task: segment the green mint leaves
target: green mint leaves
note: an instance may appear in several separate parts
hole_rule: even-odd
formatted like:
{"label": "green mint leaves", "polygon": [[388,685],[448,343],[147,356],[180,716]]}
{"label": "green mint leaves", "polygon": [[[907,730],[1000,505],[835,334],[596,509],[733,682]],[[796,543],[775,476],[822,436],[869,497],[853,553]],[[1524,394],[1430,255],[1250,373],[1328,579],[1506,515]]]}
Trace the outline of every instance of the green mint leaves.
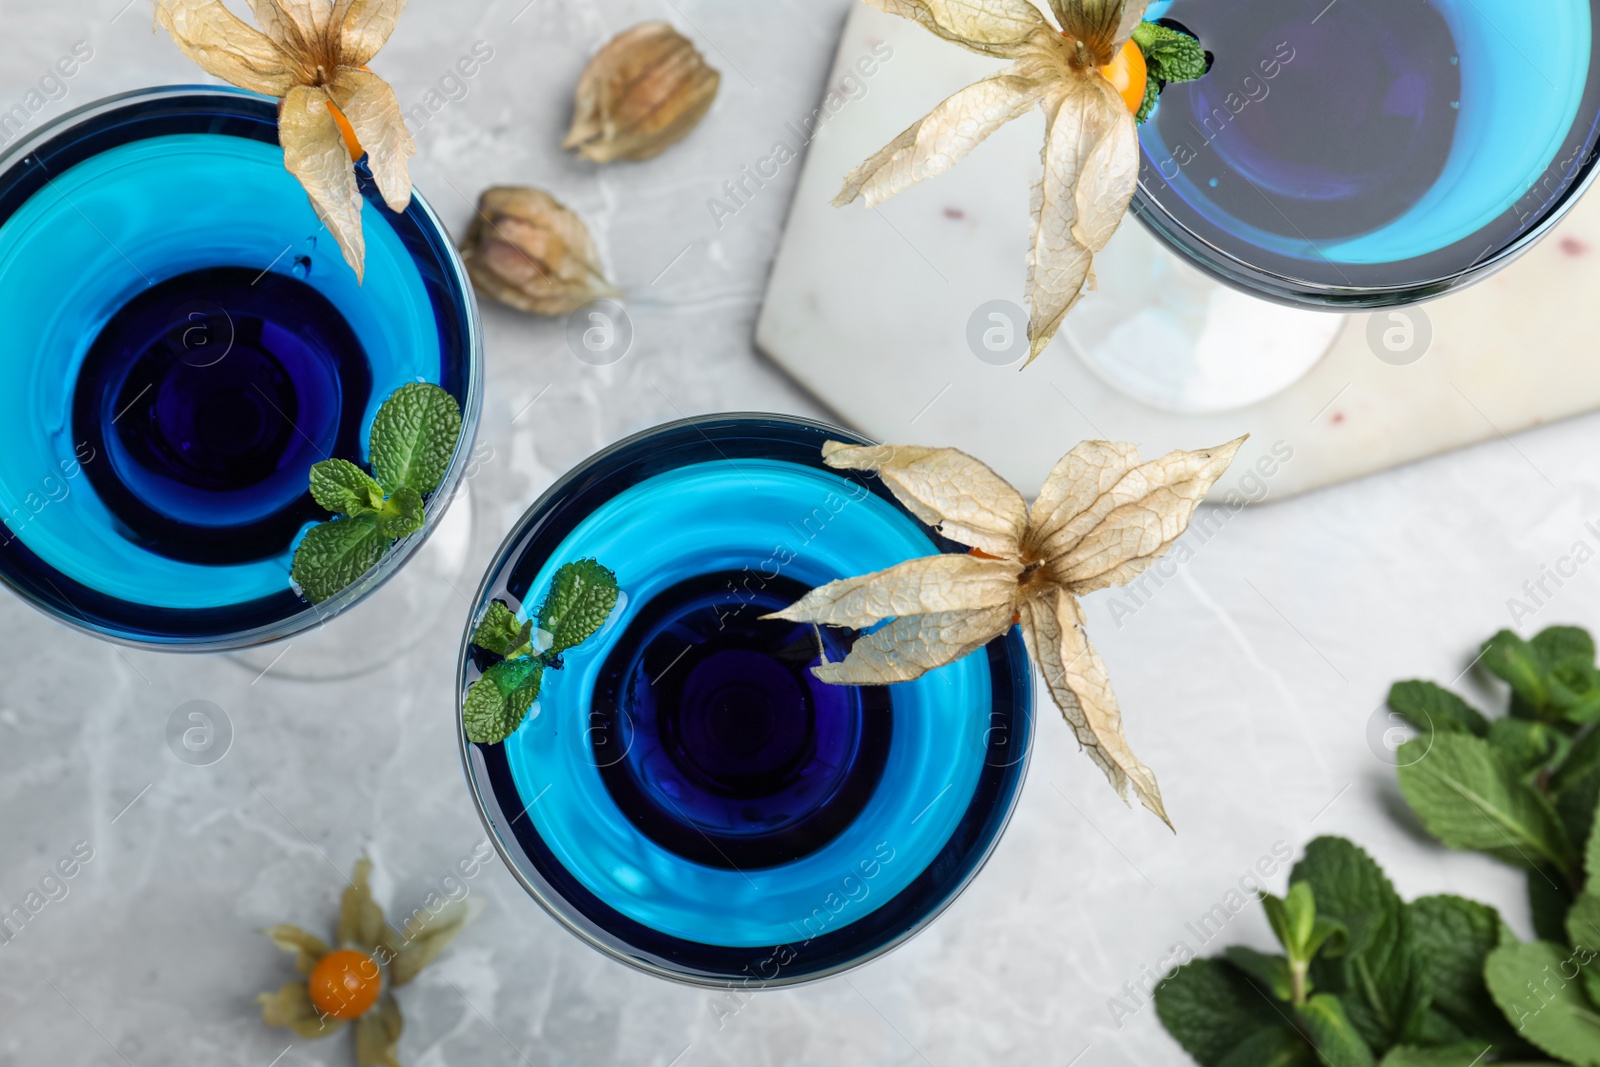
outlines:
{"label": "green mint leaves", "polygon": [[617,603],[618,589],[614,574],[593,560],[585,560],[563,567],[556,575],[550,592],[538,614],[538,626],[552,635],[551,653],[557,655],[585,641],[602,627]]}
{"label": "green mint leaves", "polygon": [[408,488],[422,494],[430,493],[440,484],[448,467],[460,435],[462,423],[460,409],[451,395],[439,387],[413,382],[401,388],[386,401],[376,416],[371,439],[372,470],[385,492],[392,494]]}
{"label": "green mint leaves", "polygon": [[501,601],[493,601],[474,633],[470,642],[483,650],[504,657],[510,655],[513,649],[528,643],[533,629],[534,622],[520,623],[511,609]]}
{"label": "green mint leaves", "polygon": [[312,496],[321,507],[335,514],[351,516],[374,513],[383,505],[385,495],[380,485],[358,466],[344,459],[333,459],[316,464],[311,470],[310,485]]}
{"label": "green mint leaves", "polygon": [[312,603],[324,602],[353,584],[373,568],[395,542],[421,530],[425,524],[425,495],[439,488],[462,434],[460,407],[450,394],[434,384],[410,383],[390,395],[377,413],[369,445],[375,478],[347,459],[331,459],[315,464],[310,473],[310,491],[317,504],[339,517],[309,529],[294,555],[290,577]]}
{"label": "green mint leaves", "polygon": [[341,518],[315,526],[306,534],[294,556],[292,577],[305,596],[315,604],[329,599],[358,580],[378,563],[388,546],[372,514]]}
{"label": "green mint leaves", "polygon": [[1594,641],[1583,629],[1555,626],[1528,640],[1504,631],[1483,645],[1481,666],[1509,689],[1509,714],[1489,717],[1446,689],[1427,681],[1400,681],[1389,692],[1389,708],[1420,733],[1398,750],[1400,791],[1427,831],[1446,847],[1480,852],[1526,871],[1537,942],[1520,943],[1493,908],[1446,894],[1404,902],[1373,859],[1349,841],[1325,837],[1309,843],[1283,898],[1261,894],[1268,922],[1284,951],[1269,955],[1235,945],[1217,959],[1193,961],[1168,975],[1155,994],[1162,1024],[1202,1067],[1266,1064],[1344,1067],[1468,1067],[1473,1065],[1554,1063],[1600,1067],[1600,681]]}
{"label": "green mint leaves", "polygon": [[1543,941],[1505,946],[1490,955],[1486,968],[1487,982],[1498,1006],[1531,1044],[1566,1063],[1588,1067],[1600,1067],[1600,1011],[1582,982],[1564,976],[1578,974],[1573,950]]}
{"label": "green mint leaves", "polygon": [[1142,124],[1148,119],[1159,99],[1160,92],[1167,83],[1194,81],[1206,74],[1209,65],[1206,53],[1198,40],[1184,33],[1154,22],[1141,22],[1132,35],[1132,39],[1144,55],[1148,72],[1144,103],[1136,115],[1136,121]]}
{"label": "green mint leaves", "polygon": [[476,744],[500,744],[522,725],[540,691],[545,671],[562,669],[562,654],[587,640],[602,628],[618,604],[620,594],[615,574],[591,558],[561,566],[552,580],[551,588],[534,619],[521,623],[512,607],[499,600],[492,602],[472,634],[471,643],[486,653],[501,657],[470,687],[463,705],[463,721],[468,740]]}
{"label": "green mint leaves", "polygon": [[1495,1061],[1482,1057],[1486,1050],[1526,1051],[1490,998],[1483,973],[1491,953],[1516,940],[1493,909],[1458,898],[1439,895],[1405,903],[1373,859],[1347,840],[1327,837],[1312,841],[1291,874],[1290,892],[1282,899],[1263,894],[1263,905],[1284,953],[1273,956],[1230,948],[1222,959],[1194,961],[1169,975],[1156,991],[1156,1008],[1164,1026],[1202,1067],[1230,1067],[1234,1064],[1334,1065],[1338,1067],[1459,1067]]}

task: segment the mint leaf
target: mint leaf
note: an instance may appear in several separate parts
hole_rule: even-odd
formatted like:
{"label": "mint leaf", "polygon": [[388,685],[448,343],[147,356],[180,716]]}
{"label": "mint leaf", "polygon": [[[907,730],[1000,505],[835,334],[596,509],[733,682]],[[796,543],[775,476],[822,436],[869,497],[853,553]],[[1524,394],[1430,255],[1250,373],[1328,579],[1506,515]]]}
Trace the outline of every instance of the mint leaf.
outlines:
{"label": "mint leaf", "polygon": [[513,691],[507,698],[508,713],[514,718],[519,725],[526,717],[537,698],[540,691],[540,678],[534,678],[531,682]]}
{"label": "mint leaf", "polygon": [[1566,722],[1582,725],[1600,722],[1600,673],[1593,665],[1569,664],[1550,669],[1545,678],[1550,695],[1550,707]]}
{"label": "mint leaf", "polygon": [[1298,1010],[1298,1015],[1310,1041],[1326,1067],[1372,1067],[1374,1060],[1371,1049],[1357,1032],[1340,999],[1330,994],[1323,993],[1312,996],[1308,1002]]}
{"label": "mint leaf", "polygon": [[1488,956],[1485,975],[1491,994],[1514,1029],[1539,1049],[1578,1067],[1600,1067],[1600,1011],[1587,997],[1581,979],[1566,977],[1573,972],[1572,951],[1545,941],[1499,947]]}
{"label": "mint leaf", "polygon": [[1291,884],[1304,881],[1311,885],[1319,915],[1343,925],[1347,936],[1346,952],[1337,957],[1326,953],[1313,962],[1312,975],[1318,988],[1345,996],[1344,1006],[1354,1027],[1371,1048],[1382,1049],[1413,1038],[1421,1026],[1427,1002],[1425,973],[1415,948],[1414,935],[1403,903],[1382,870],[1364,851],[1346,840],[1325,836],[1312,841],[1290,875]]}
{"label": "mint leaf", "polygon": [[1578,739],[1569,752],[1561,767],[1552,778],[1551,787],[1559,792],[1566,791],[1592,772],[1600,769],[1600,729],[1590,729]]}
{"label": "mint leaf", "polygon": [[1586,842],[1583,860],[1583,872],[1593,888],[1600,892],[1600,817],[1597,817]]}
{"label": "mint leaf", "polygon": [[1245,946],[1228,946],[1223,953],[1228,962],[1247,975],[1278,1000],[1288,1002],[1293,994],[1292,978],[1288,960],[1282,956],[1265,954]]}
{"label": "mint leaf", "polygon": [[1574,666],[1593,667],[1596,661],[1596,645],[1591,635],[1581,628],[1568,626],[1558,626],[1545,629],[1531,640],[1530,644],[1550,671]]}
{"label": "mint leaf", "polygon": [[1570,743],[1565,735],[1549,724],[1522,719],[1502,718],[1490,724],[1487,740],[1505,762],[1518,773],[1525,775],[1544,769],[1563,758],[1570,747]]}
{"label": "mint leaf", "polygon": [[1157,986],[1154,995],[1158,1017],[1168,1032],[1201,1067],[1220,1067],[1231,1052],[1263,1030],[1282,1028],[1283,1020],[1273,1006],[1240,972],[1221,960],[1199,959],[1175,970]]}
{"label": "mint leaf", "polygon": [[469,741],[478,744],[499,744],[521,727],[539,692],[544,664],[536,660],[524,659],[499,663],[489,669],[470,689],[463,707],[463,721]]}
{"label": "mint leaf", "polygon": [[1399,780],[1403,795],[1431,834],[1451,849],[1485,851],[1515,865],[1534,866],[1547,863],[1570,875],[1574,869],[1572,850],[1563,828],[1549,802],[1534,788],[1521,780],[1514,768],[1508,765],[1484,739],[1458,734],[1435,734],[1428,749],[1428,739],[1417,738],[1400,747]]}
{"label": "mint leaf", "polygon": [[[1285,899],[1268,893],[1261,893],[1260,900],[1271,928],[1279,943],[1287,950],[1293,951],[1299,945],[1298,927]],[[1291,897],[1295,887],[1291,887]]]}
{"label": "mint leaf", "polygon": [[496,600],[491,603],[482,620],[474,631],[471,643],[481,649],[505,657],[526,643],[532,628],[532,622],[520,623],[511,608],[502,601]]}
{"label": "mint leaf", "polygon": [[1570,943],[1581,952],[1577,961],[1583,965],[1583,977],[1588,995],[1593,1003],[1600,1004],[1600,887],[1591,887],[1573,906],[1568,915],[1567,927]]}
{"label": "mint leaf", "polygon": [[1486,669],[1509,684],[1515,694],[1536,712],[1542,711],[1548,706],[1549,694],[1545,682],[1545,667],[1537,651],[1513,632],[1503,629],[1484,645],[1481,661]]}
{"label": "mint leaf", "polygon": [[539,611],[538,626],[553,636],[550,655],[557,655],[585,641],[603,626],[617,603],[619,592],[615,575],[592,558],[564,565],[555,575],[549,593]]}
{"label": "mint leaf", "polygon": [[1259,1031],[1234,1048],[1232,1052],[1218,1062],[1217,1067],[1319,1067],[1321,1062],[1309,1048],[1300,1034],[1284,1024],[1276,1028]]}
{"label": "mint leaf", "polygon": [[530,657],[522,657],[517,659],[507,660],[493,665],[484,672],[484,677],[488,678],[507,696],[531,684],[535,689],[535,694],[540,683],[545,665],[541,660]]}
{"label": "mint leaf", "polygon": [[1474,1048],[1474,1056],[1482,1052],[1485,1041],[1505,1051],[1519,1044],[1495,1006],[1482,977],[1487,955],[1502,944],[1514,943],[1516,939],[1494,908],[1455,896],[1439,895],[1419,898],[1407,906],[1419,957],[1425,960],[1430,979],[1433,1009],[1446,1017],[1462,1034],[1484,1039]]}
{"label": "mint leaf", "polygon": [[1534,932],[1539,939],[1557,942],[1564,940],[1572,898],[1564,887],[1565,876],[1554,868],[1540,867],[1528,870],[1526,877],[1527,893]]}
{"label": "mint leaf", "polygon": [[1600,953],[1600,889],[1590,888],[1573,906],[1568,914],[1567,931],[1570,942],[1573,946],[1594,953]]}
{"label": "mint leaf", "polygon": [[384,503],[378,514],[378,526],[381,533],[387,538],[398,540],[421,530],[425,523],[425,509],[422,497],[417,491],[409,488],[401,488]]}
{"label": "mint leaf", "polygon": [[388,541],[379,531],[373,517],[369,515],[352,518],[342,518],[320,524],[310,529],[295,552],[290,576],[311,602],[319,603],[331,598],[361,578],[377,564],[388,547]]}
{"label": "mint leaf", "polygon": [[1486,718],[1455,694],[1433,683],[1425,681],[1403,681],[1392,685],[1387,701],[1390,708],[1400,715],[1415,728],[1426,733],[1433,730],[1470,733],[1479,736],[1485,736],[1490,728]]}
{"label": "mint leaf", "polygon": [[468,741],[477,744],[499,744],[510,736],[521,723],[522,717],[513,717],[507,698],[489,678],[483,677],[474,682],[464,703],[463,720]]}
{"label": "mint leaf", "polygon": [[1596,812],[1600,805],[1600,767],[1592,769],[1581,777],[1571,781],[1553,795],[1555,808],[1567,832],[1568,839],[1572,841],[1588,841],[1596,824]]}
{"label": "mint leaf", "polygon": [[1133,31],[1132,38],[1144,54],[1150,77],[1165,82],[1181,82],[1197,80],[1207,72],[1206,52],[1198,40],[1181,32],[1153,22],[1143,22]]}
{"label": "mint leaf", "polygon": [[1477,1067],[1484,1063],[1485,1054],[1488,1050],[1483,1042],[1455,1044],[1447,1047],[1433,1048],[1400,1047],[1392,1050],[1381,1062],[1381,1067]]}
{"label": "mint leaf", "polygon": [[392,494],[406,487],[422,495],[432,492],[442,481],[455,451],[462,429],[460,408],[454,398],[440,386],[424,383],[409,383],[386,399],[375,420],[370,440],[373,471],[385,492]]}
{"label": "mint leaf", "polygon": [[1136,122],[1141,125],[1148,120],[1159,100],[1162,83],[1157,77],[1147,77],[1144,97],[1140,107],[1135,116]]}
{"label": "mint leaf", "polygon": [[337,515],[355,516],[376,511],[383,504],[383,491],[376,481],[355,464],[343,459],[331,459],[314,464],[310,473],[310,492],[320,506]]}

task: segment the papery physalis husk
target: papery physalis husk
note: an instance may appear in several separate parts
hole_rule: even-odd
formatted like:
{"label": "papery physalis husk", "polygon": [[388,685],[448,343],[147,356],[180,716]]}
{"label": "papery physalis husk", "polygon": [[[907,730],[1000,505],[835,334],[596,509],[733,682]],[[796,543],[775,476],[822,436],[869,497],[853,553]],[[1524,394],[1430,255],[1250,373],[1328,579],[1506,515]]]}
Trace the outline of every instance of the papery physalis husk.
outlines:
{"label": "papery physalis husk", "polygon": [[460,252],[477,291],[523,312],[562,317],[598,299],[620,296],[602,274],[597,249],[586,225],[577,215],[543,191],[526,187],[493,187],[482,194],[477,213]]}
{"label": "papery physalis husk", "polygon": [[[280,98],[279,133],[287,168],[305,187],[316,213],[333,235],[359,281],[364,275],[365,245],[361,220],[363,201],[353,163],[364,152],[377,187],[391,210],[404,213],[413,195],[408,162],[417,150],[392,87],[365,67],[389,39],[406,0],[248,0],[261,29],[255,29],[229,11],[220,0],[157,0],[156,18],[186,55],[209,73],[241,88]],[[356,143],[351,146],[342,123]]]}
{"label": "papery physalis husk", "polygon": [[817,677],[834,684],[873,685],[911,680],[978,650],[1020,622],[1031,655],[1078,740],[1124,799],[1129,785],[1143,804],[1170,825],[1154,775],[1132,752],[1124,736],[1121,716],[1102,661],[1089,642],[1078,596],[1128,582],[1160,559],[1187,527],[1196,506],[1229,466],[1245,438],[1221,446],[1141,463],[1135,445],[1094,441],[1081,443],[1057,464],[1032,506],[990,468],[958,450],[903,446],[859,447],[829,441],[822,452],[829,467],[876,473],[903,505],[946,537],[975,550],[969,555],[947,554],[915,559],[886,570],[821,586],[773,618],[863,629],[889,619],[888,624],[859,638],[845,660],[812,668]]}
{"label": "papery physalis husk", "polygon": [[944,39],[982,54],[1015,61],[1009,68],[954,95],[850,174],[834,204],[840,207],[862,198],[871,208],[915,183],[949,170],[996,130],[1039,105],[1045,113],[1044,178],[1033,190],[1034,229],[1028,256],[1029,363],[1040,355],[1093,279],[1093,259],[1119,227],[1138,184],[1139,148],[1135,118],[1101,69],[1111,63],[1141,20],[1149,0],[1049,0],[1058,27],[1028,0],[865,0],[873,7],[911,19]]}
{"label": "papery physalis husk", "polygon": [[667,22],[648,22],[626,30],[602,48],[582,74],[577,90],[574,123],[562,147],[575,150],[589,160],[603,164],[617,160],[643,161],[655,157],[687,136],[711,109],[720,85],[720,73],[708,66],[694,45]]}
{"label": "papery physalis husk", "polygon": [[[393,990],[408,983],[452,942],[455,937],[482,910],[478,898],[445,902],[437,909],[418,909],[397,937],[388,924],[381,908],[372,897],[369,885],[372,863],[364,859],[357,862],[351,881],[342,896],[333,945],[293,925],[277,925],[264,931],[275,945],[296,956],[296,969],[303,977],[311,974],[319,961],[339,947],[362,952],[380,968],[383,989],[373,1006],[354,1020],[356,1057],[359,1067],[400,1067],[396,1052],[403,1028],[403,1019]],[[323,1013],[314,1002],[305,978],[259,996],[264,1024],[289,1028],[299,1037],[315,1039],[341,1031],[346,1021]]]}

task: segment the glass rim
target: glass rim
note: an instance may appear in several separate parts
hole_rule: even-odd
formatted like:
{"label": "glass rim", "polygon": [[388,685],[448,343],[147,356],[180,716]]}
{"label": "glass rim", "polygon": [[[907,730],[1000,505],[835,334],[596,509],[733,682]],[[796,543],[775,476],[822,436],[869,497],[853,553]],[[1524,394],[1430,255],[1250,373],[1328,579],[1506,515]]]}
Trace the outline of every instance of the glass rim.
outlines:
{"label": "glass rim", "polygon": [[1035,745],[1037,718],[1033,698],[1033,669],[1030,661],[1026,667],[1028,705],[1024,714],[1030,725],[1011,793],[999,807],[999,819],[969,871],[946,895],[905,929],[856,957],[820,969],[786,976],[781,968],[776,978],[717,976],[660,963],[643,951],[629,952],[599,936],[583,919],[563,896],[528,875],[506,845],[490,811],[505,812],[491,786],[481,780],[471,761],[475,746],[467,739],[463,715],[463,680],[470,665],[471,638],[478,607],[493,590],[492,584],[506,558],[521,539],[528,525],[576,482],[624,453],[667,432],[722,423],[769,422],[816,430],[871,446],[877,442],[828,422],[795,415],[755,411],[736,411],[685,417],[655,425],[622,438],[585,458],[556,480],[515,521],[493,555],[476,590],[461,641],[455,676],[455,729],[464,775],[482,826],[506,869],[543,911],[588,946],[638,972],[691,987],[717,989],[735,988],[774,989],[800,986],[850,972],[897,949],[925,930],[964,894],[992,858],[1018,806]]}
{"label": "glass rim", "polygon": [[[365,600],[387,582],[424,545],[455,500],[472,455],[484,400],[483,327],[475,292],[451,233],[424,196],[413,188],[412,202],[426,228],[437,232],[449,254],[440,264],[465,298],[461,307],[466,345],[466,397],[462,409],[463,433],[444,478],[424,509],[424,528],[394,545],[371,571],[327,601],[310,603],[282,619],[219,636],[140,639],[125,632],[101,629],[84,618],[45,602],[0,567],[0,584],[34,609],[80,633],[124,647],[156,652],[205,653],[236,651],[276,642],[318,628]],[[275,98],[233,87],[199,84],[174,84],[133,89],[103,97],[61,114],[0,151],[0,177],[41,146],[72,128],[133,103],[169,100],[245,100],[271,104]]]}

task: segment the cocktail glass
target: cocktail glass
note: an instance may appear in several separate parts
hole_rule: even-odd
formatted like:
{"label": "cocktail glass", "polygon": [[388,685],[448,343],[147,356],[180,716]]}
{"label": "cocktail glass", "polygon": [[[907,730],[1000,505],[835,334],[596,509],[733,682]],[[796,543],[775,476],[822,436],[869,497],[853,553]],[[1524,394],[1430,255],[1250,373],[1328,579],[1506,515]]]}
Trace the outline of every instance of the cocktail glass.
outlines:
{"label": "cocktail glass", "polygon": [[[826,468],[820,449],[829,438],[864,444],[853,434],[810,421],[771,415],[739,415],[679,421],[628,439],[581,464],[534,505],[504,542],[478,592],[474,623],[496,599],[529,617],[561,565],[592,557],[617,573],[623,599],[599,634],[563,655],[563,669],[546,671],[536,706],[503,745],[461,744],[469,784],[491,838],[524,888],[567,928],[605,953],[648,972],[696,984],[792,985],[847,970],[899,944],[930,922],[977,873],[1006,824],[1022,783],[1032,734],[1031,668],[1018,631],[916,681],[887,687],[832,687],[815,680],[808,667],[849,651],[839,632],[762,619],[818,584],[942,551],[963,551],[908,514],[875,478]],[[470,626],[456,681],[462,698],[489,662],[470,642]]]}
{"label": "cocktail glass", "polygon": [[[373,592],[404,566],[445,514],[468,463],[483,392],[480,334],[472,291],[442,224],[419,196],[402,216],[386,209],[362,166],[367,259],[365,282],[359,283],[284,164],[276,133],[276,102],[227,88],[174,87],[138,91],[99,101],[43,127],[0,157],[0,304],[11,340],[0,404],[6,446],[0,449],[0,579],[35,607],[92,635],[149,647],[202,651],[246,648],[321,626]],[[376,409],[395,388],[418,380],[439,384],[457,397],[467,425],[448,474],[427,503],[427,527],[396,546],[373,571],[330,601],[311,605],[290,586],[291,553],[304,529],[330,517],[309,498],[308,469],[330,456],[362,463]]]}
{"label": "cocktail glass", "polygon": [[1554,0],[1536,5],[1496,0],[1158,0],[1146,14],[1194,33],[1215,59],[1204,79],[1167,86],[1151,119],[1141,127],[1142,171],[1133,211],[1149,233],[1120,233],[1097,264],[1103,292],[1087,297],[1063,330],[1080,355],[1123,390],[1163,407],[1195,412],[1251,404],[1296,380],[1331,344],[1343,316],[1313,313],[1389,308],[1434,298],[1475,282],[1513,261],[1552,229],[1593,182],[1600,125],[1600,68],[1594,64],[1595,0]]}

